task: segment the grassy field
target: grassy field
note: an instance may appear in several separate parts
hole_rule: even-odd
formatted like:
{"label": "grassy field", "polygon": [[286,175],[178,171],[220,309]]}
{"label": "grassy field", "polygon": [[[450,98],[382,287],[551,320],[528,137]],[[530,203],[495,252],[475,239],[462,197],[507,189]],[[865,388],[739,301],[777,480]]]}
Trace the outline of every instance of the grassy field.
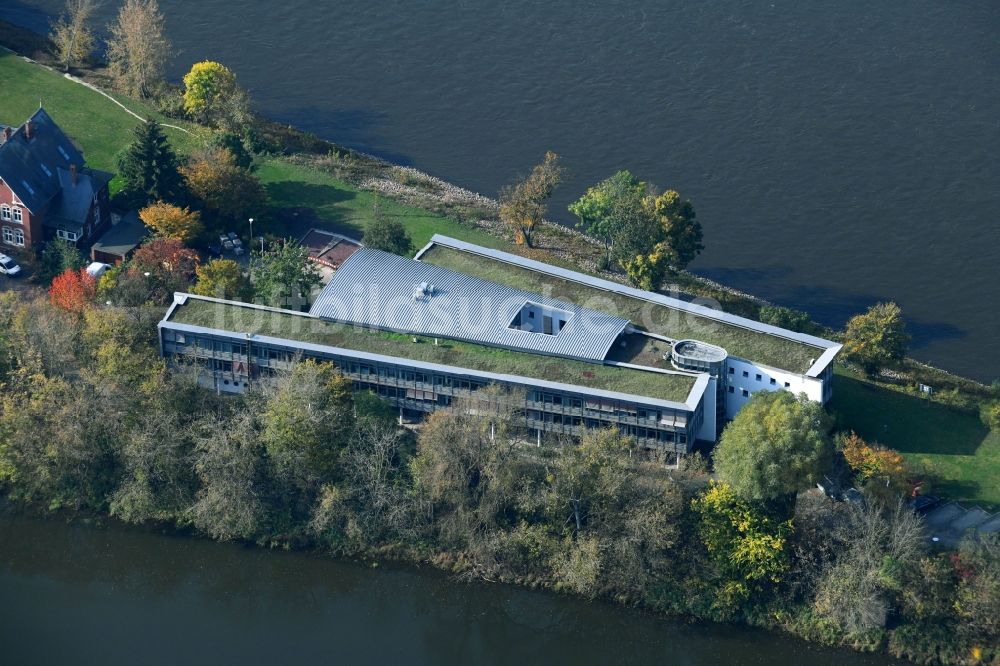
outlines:
{"label": "grassy field", "polygon": [[504,262],[436,245],[422,259],[445,268],[477,276],[516,288],[540,293],[624,317],[652,332],[675,339],[693,338],[721,346],[733,355],[794,372],[805,372],[810,365],[810,360],[820,357],[822,350],[796,342],[734,326],[666,307],[651,304],[646,301],[558,278]]}
{"label": "grassy field", "polygon": [[[99,169],[114,171],[114,156],[129,142],[130,130],[141,122],[100,94],[39,65],[27,62],[11,52],[0,49],[0,80],[2,87],[0,98],[0,123],[18,127],[37,110],[40,103],[60,126],[81,148],[89,165]],[[165,118],[140,102],[115,96],[121,103],[140,116],[151,116],[162,122],[196,129],[189,124]],[[189,152],[197,142],[194,136],[167,127],[165,131],[171,142],[179,152]]]}
{"label": "grassy field", "polygon": [[175,309],[172,321],[233,331],[244,331],[267,336],[290,339],[378,354],[498,373],[503,373],[679,402],[685,402],[694,384],[694,378],[686,375],[671,375],[539,355],[525,354],[487,346],[448,340],[436,346],[426,336],[415,344],[410,336],[364,329],[324,321],[319,319],[194,299]]}
{"label": "grassy field", "polygon": [[326,173],[276,158],[260,163],[257,173],[267,190],[272,205],[276,208],[312,208],[321,222],[322,228],[360,238],[366,225],[371,222],[373,205],[376,201],[385,215],[398,219],[405,225],[417,250],[424,246],[436,232],[494,248],[502,248],[503,241],[486,233],[460,224],[456,221],[421,209],[410,207],[372,192],[358,189]]}
{"label": "grassy field", "polygon": [[838,367],[830,407],[836,416],[838,428],[854,430],[868,441],[875,441],[899,451],[909,460],[924,466],[940,479],[932,492],[952,498],[1000,508],[1000,433],[988,431],[982,424],[977,415],[959,411],[915,396],[878,387]]}

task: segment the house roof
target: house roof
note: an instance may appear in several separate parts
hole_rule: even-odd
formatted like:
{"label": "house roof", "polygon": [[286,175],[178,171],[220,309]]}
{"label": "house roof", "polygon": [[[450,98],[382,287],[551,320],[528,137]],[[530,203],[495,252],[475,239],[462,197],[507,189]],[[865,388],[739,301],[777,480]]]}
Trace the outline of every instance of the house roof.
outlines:
{"label": "house roof", "polygon": [[[371,248],[359,248],[340,266],[309,312],[321,318],[391,331],[462,340],[491,346],[602,363],[617,338],[630,323],[627,319],[549,298]],[[534,304],[541,314],[551,313],[567,322],[562,328],[553,327],[554,334],[524,330],[510,326],[528,304]]]}
{"label": "house roof", "polygon": [[27,123],[15,129],[9,139],[0,144],[0,177],[31,212],[38,212],[61,191],[59,169],[68,170],[72,164],[81,172],[85,161],[82,155],[46,112],[41,107],[30,117],[31,128],[30,139],[26,130]]}
{"label": "house roof", "polygon": [[86,168],[77,173],[75,184],[70,171],[63,169],[58,169],[58,178],[61,189],[61,195],[58,201],[58,206],[44,219],[43,224],[52,227],[81,226],[85,223],[95,196],[112,178],[111,174]]}
{"label": "house roof", "polygon": [[133,211],[123,217],[120,221],[109,228],[93,246],[93,252],[100,252],[124,258],[142,242],[149,232],[148,228],[142,223],[137,214]]}

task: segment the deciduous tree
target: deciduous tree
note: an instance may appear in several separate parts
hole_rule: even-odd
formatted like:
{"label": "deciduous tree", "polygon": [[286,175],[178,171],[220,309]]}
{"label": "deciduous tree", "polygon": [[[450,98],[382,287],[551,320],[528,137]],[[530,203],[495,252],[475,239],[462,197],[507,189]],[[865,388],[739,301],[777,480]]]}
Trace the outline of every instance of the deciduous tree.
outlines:
{"label": "deciduous tree", "polygon": [[858,363],[869,374],[874,375],[882,368],[894,362],[900,361],[905,356],[909,339],[900,309],[894,302],[876,304],[863,314],[857,315],[848,322],[845,337],[845,351],[850,359]]}
{"label": "deciduous tree", "polygon": [[413,252],[413,245],[412,240],[404,225],[396,219],[388,216],[382,211],[380,206],[376,203],[373,207],[372,220],[364,231],[363,242],[366,246],[402,256],[410,256]]}
{"label": "deciduous tree", "polygon": [[249,119],[249,101],[245,91],[238,85],[235,74],[221,63],[210,61],[203,61],[194,64],[191,69],[183,78],[185,88],[184,95],[184,108],[193,117],[203,123],[233,131],[240,131]]}
{"label": "deciduous tree", "polygon": [[802,396],[798,398],[786,391],[758,391],[726,428],[714,453],[714,466],[720,478],[730,484],[737,495],[750,500],[771,500],[787,496],[807,488],[818,480],[831,462],[833,446],[828,436],[829,420],[821,405]]}
{"label": "deciduous tree", "polygon": [[202,201],[207,209],[227,220],[244,219],[263,209],[266,203],[266,194],[258,178],[251,172],[237,165],[231,152],[224,148],[212,147],[195,156],[181,171],[191,192]]}
{"label": "deciduous tree", "polygon": [[68,270],[76,271],[86,265],[82,254],[75,244],[65,239],[56,238],[46,243],[41,255],[37,276],[40,282],[49,282],[58,275]]}
{"label": "deciduous tree", "polygon": [[242,267],[236,261],[229,259],[214,259],[206,263],[198,266],[196,270],[197,282],[191,290],[194,294],[232,300],[251,300],[253,295],[253,288],[248,278],[244,275]]}
{"label": "deciduous tree", "polygon": [[559,161],[559,155],[550,151],[545,154],[543,162],[535,166],[529,175],[501,192],[499,214],[502,221],[514,232],[515,242],[532,247],[533,233],[537,225],[542,222],[547,212],[547,201],[561,181],[564,170]]}
{"label": "deciduous tree", "polygon": [[142,98],[150,95],[155,84],[162,80],[163,72],[170,50],[170,45],[164,34],[164,19],[155,0],[125,0],[114,23],[109,26],[110,35],[107,45],[109,71],[118,89],[126,94]]}
{"label": "deciduous tree", "polygon": [[620,231],[623,218],[621,214],[615,214],[615,208],[623,202],[642,198],[646,189],[646,183],[637,180],[628,170],[618,172],[613,176],[591,187],[576,201],[569,205],[569,211],[579,218],[578,226],[605,243],[605,260],[610,263],[612,256],[612,250],[616,237]]}
{"label": "deciduous tree", "polygon": [[653,200],[653,208],[662,226],[666,244],[670,249],[672,256],[671,268],[684,269],[704,249],[702,227],[696,216],[694,208],[690,200],[682,199],[677,191],[667,190]]}
{"label": "deciduous tree", "polygon": [[198,255],[175,239],[158,238],[146,242],[136,250],[126,269],[126,279],[119,278],[118,290],[127,289],[134,289],[137,295],[144,291],[146,296],[137,302],[122,302],[121,305],[137,305],[150,301],[157,303],[166,303],[172,301],[174,291],[187,291],[198,265]]}
{"label": "deciduous tree", "polygon": [[64,71],[69,72],[73,66],[89,57],[94,47],[95,39],[89,24],[98,3],[97,0],[67,0],[63,13],[52,23],[50,37],[54,47],[54,55]]}
{"label": "deciduous tree", "polygon": [[250,262],[250,277],[256,294],[265,304],[282,307],[300,308],[308,303],[309,297],[313,289],[321,283],[321,276],[318,268],[309,258],[308,248],[291,241],[259,254],[255,253]]}
{"label": "deciduous tree", "polygon": [[53,305],[69,312],[80,314],[93,303],[96,293],[96,280],[84,269],[72,270],[68,269],[61,274],[54,278],[49,290],[50,299]]}
{"label": "deciduous tree", "polygon": [[199,235],[203,229],[199,212],[178,206],[165,203],[161,201],[150,205],[140,210],[139,217],[159,238],[173,239],[183,243],[189,243]]}

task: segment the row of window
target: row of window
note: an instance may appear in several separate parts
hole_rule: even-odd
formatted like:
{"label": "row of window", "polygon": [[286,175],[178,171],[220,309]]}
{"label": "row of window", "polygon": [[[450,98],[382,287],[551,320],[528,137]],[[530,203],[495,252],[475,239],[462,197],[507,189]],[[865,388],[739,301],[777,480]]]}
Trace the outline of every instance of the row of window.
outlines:
{"label": "row of window", "polygon": [[[755,373],[755,379],[758,383],[763,381],[763,377],[761,373]],[[769,384],[773,386],[777,386],[777,380],[772,377],[769,380]],[[743,369],[742,373],[742,377],[749,378],[749,371]],[[729,367],[729,375],[735,375],[735,367]],[[784,387],[789,389],[790,383],[788,382],[784,382]],[[730,388],[730,392],[733,392],[731,386]]]}
{"label": "row of window", "polygon": [[3,242],[9,245],[21,247],[25,246],[25,238],[23,229],[17,228],[3,227],[2,233],[3,235]]}
{"label": "row of window", "polygon": [[[181,332],[166,331],[165,339],[174,343],[173,349],[183,353],[184,347],[213,354],[236,355],[232,360],[218,357],[201,361],[205,368],[228,374],[250,375],[264,369],[259,362],[265,359],[269,361],[290,361],[302,355],[262,345],[252,345],[253,357],[260,360],[252,363],[250,368],[240,357],[246,357],[247,344],[186,335]],[[528,402],[542,403],[547,410],[559,411],[564,406],[589,412],[600,412],[611,418],[633,418],[683,428],[698,418],[682,411],[648,409],[632,403],[584,398],[534,390],[527,393]],[[455,388],[473,392],[486,386],[487,382],[446,375],[433,374],[401,367],[338,359],[336,363],[344,373],[361,380],[355,382],[357,389],[370,376],[371,388],[384,397],[397,397],[395,388],[380,385],[385,381],[395,379],[436,387]],[[431,392],[417,389],[406,389],[406,398],[430,401],[440,398],[450,400],[450,396],[438,396]]]}
{"label": "row of window", "polygon": [[75,242],[78,240],[79,236],[76,232],[66,231],[67,230],[58,229],[56,233],[57,237],[70,241]]}
{"label": "row of window", "polygon": [[19,224],[23,223],[23,213],[21,208],[16,206],[12,207],[7,204],[0,204],[0,220],[5,221],[12,221]]}

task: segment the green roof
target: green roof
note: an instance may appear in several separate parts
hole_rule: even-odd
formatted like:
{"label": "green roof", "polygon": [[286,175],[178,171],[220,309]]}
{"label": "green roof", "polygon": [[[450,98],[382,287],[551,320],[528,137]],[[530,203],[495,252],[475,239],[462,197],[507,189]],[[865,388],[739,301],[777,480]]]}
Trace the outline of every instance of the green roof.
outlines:
{"label": "green roof", "polygon": [[694,339],[723,347],[730,355],[771,367],[804,374],[824,350],[804,343],[693,314],[624,294],[616,293],[482,255],[435,244],[423,253],[419,259],[441,267],[503,284],[510,287],[543,294],[550,297],[629,318],[635,327],[676,340]]}
{"label": "green roof", "polygon": [[682,403],[686,402],[697,378],[691,375],[667,374],[533,354],[444,339],[437,346],[426,336],[414,343],[411,336],[361,328],[287,311],[255,308],[236,302],[222,302],[188,297],[186,303],[175,307],[169,321],[173,322],[242,334],[246,333],[309,343],[487,372],[507,374]]}

